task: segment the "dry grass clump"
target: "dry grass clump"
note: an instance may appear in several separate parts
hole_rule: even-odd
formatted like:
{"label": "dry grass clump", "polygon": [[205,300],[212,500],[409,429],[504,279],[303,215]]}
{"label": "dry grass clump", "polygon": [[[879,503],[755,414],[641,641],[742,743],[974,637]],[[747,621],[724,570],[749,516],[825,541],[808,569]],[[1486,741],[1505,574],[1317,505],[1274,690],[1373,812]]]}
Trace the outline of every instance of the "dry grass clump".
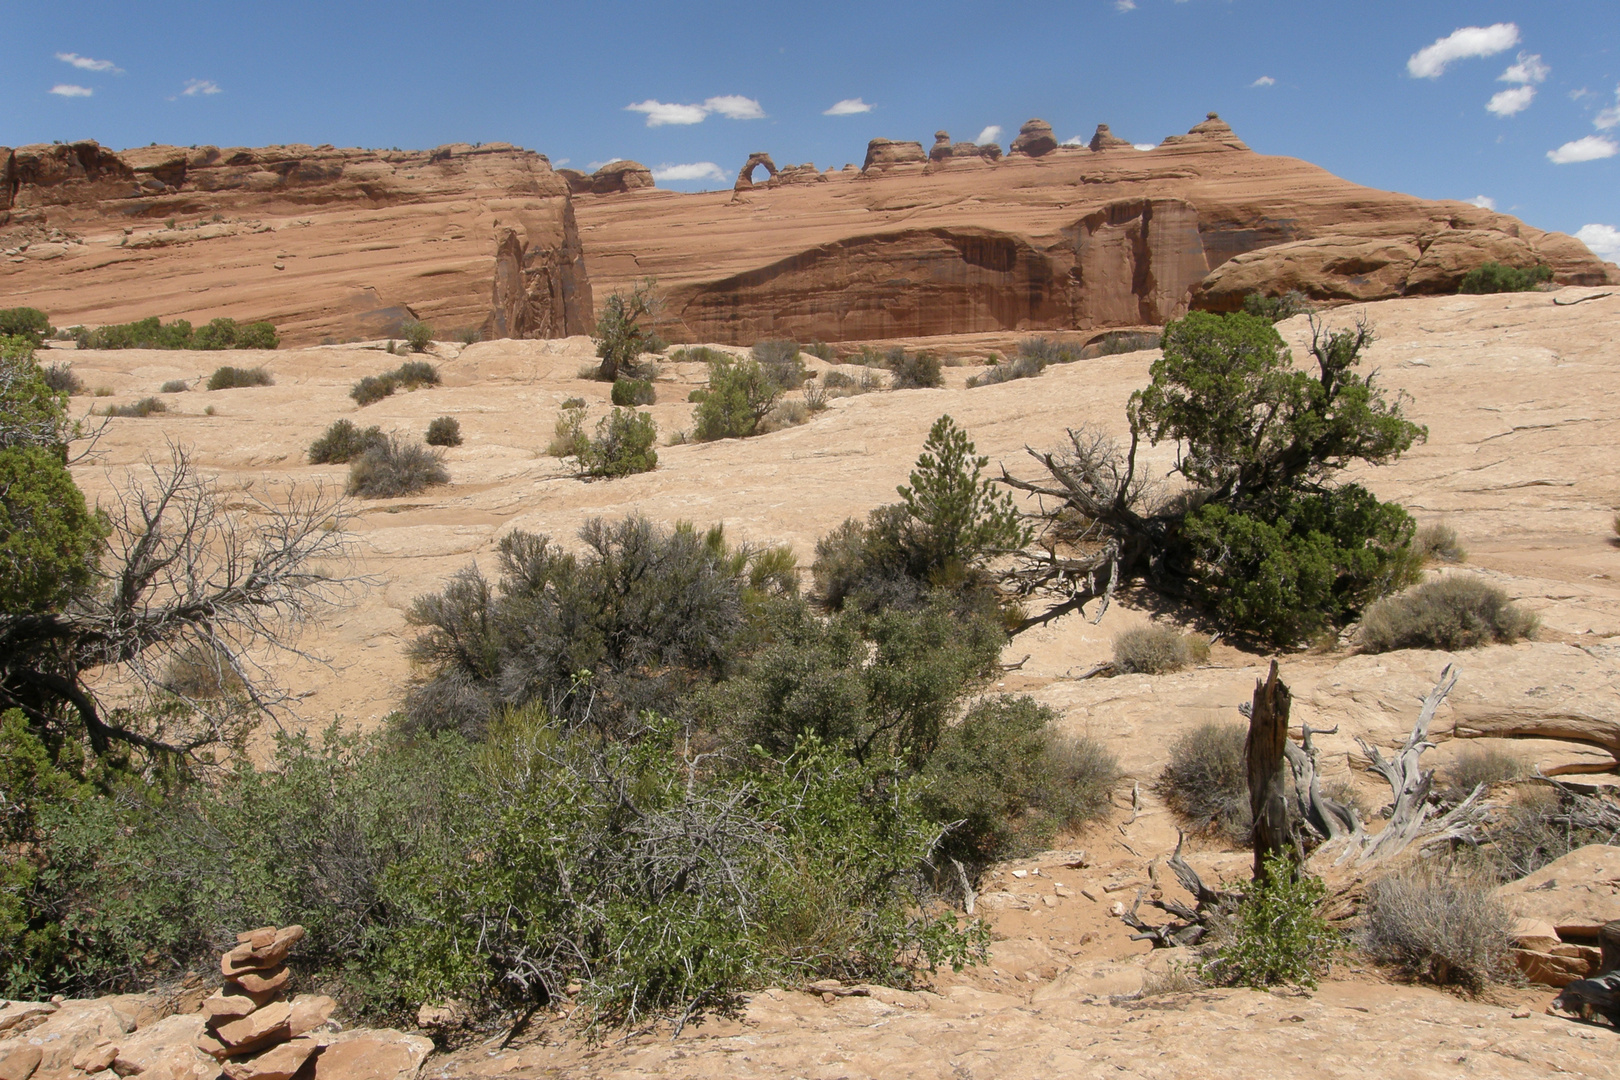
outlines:
{"label": "dry grass clump", "polygon": [[757,427],[756,434],[765,434],[806,423],[810,418],[811,410],[807,402],[796,400],[784,400],[777,403]]}
{"label": "dry grass clump", "polygon": [[1154,782],[1154,789],[1176,816],[1198,832],[1223,838],[1235,844],[1246,843],[1252,829],[1245,750],[1248,730],[1242,725],[1209,722],[1184,734],[1171,746],[1168,763]]}
{"label": "dry grass clump", "polygon": [[1013,359],[1004,360],[988,368],[984,372],[970,378],[966,383],[969,388],[998,384],[1019,379],[1032,378],[1040,374],[1044,366],[1037,358],[1026,356],[1020,356]]}
{"label": "dry grass clump", "polygon": [[1504,591],[1480,578],[1469,575],[1450,575],[1421,585],[1407,593],[1382,599],[1368,607],[1361,624],[1360,643],[1365,652],[1377,653],[1404,648],[1465,649],[1495,642],[1507,643],[1533,636],[1540,620],[1511,602]]}
{"label": "dry grass clump", "polygon": [[567,398],[555,421],[553,437],[546,450],[547,455],[558,458],[582,457],[588,449],[590,440],[584,429],[586,406],[584,398]]}
{"label": "dry grass clump", "polygon": [[149,396],[128,405],[118,406],[109,406],[104,414],[111,417],[142,418],[169,411],[167,405],[159,398]]}
{"label": "dry grass clump", "polygon": [[1531,774],[1528,763],[1518,755],[1498,748],[1485,746],[1471,746],[1463,749],[1441,772],[1444,783],[1440,796],[1447,801],[1456,802],[1466,798],[1476,786],[1524,779]]}
{"label": "dry grass clump", "polygon": [[1580,795],[1570,791],[1537,786],[1522,788],[1508,811],[1487,833],[1488,853],[1500,881],[1518,880],[1576,849],[1592,844],[1613,844],[1620,840],[1614,828],[1613,802],[1596,797]]}
{"label": "dry grass clump", "polygon": [[191,644],[173,656],[166,667],[160,685],[170,693],[196,700],[212,700],[241,692],[245,687],[245,682],[220,651],[200,644]]}
{"label": "dry grass clump", "polygon": [[1422,861],[1402,867],[1373,882],[1367,892],[1362,935],[1363,948],[1377,961],[1393,964],[1417,979],[1478,994],[1491,982],[1512,978],[1514,971],[1510,955],[1513,916],[1492,894],[1494,883],[1481,876]]}
{"label": "dry grass clump", "polygon": [[1442,523],[1432,523],[1419,528],[1413,541],[1414,546],[1425,560],[1449,563],[1462,563],[1466,561],[1468,553],[1460,542],[1455,529]]}
{"label": "dry grass clump", "polygon": [[442,452],[417,443],[408,443],[395,436],[388,436],[351,463],[347,489],[349,494],[367,498],[387,498],[413,494],[434,485],[448,483],[449,479]]}
{"label": "dry grass clump", "polygon": [[1209,658],[1209,645],[1200,638],[1183,634],[1171,627],[1153,625],[1124,631],[1115,637],[1113,643],[1114,663],[1121,673],[1160,674],[1176,671]]}
{"label": "dry grass clump", "polygon": [[190,385],[187,380],[179,379],[165,381],[160,387],[160,393],[168,394],[186,392],[190,391]]}
{"label": "dry grass clump", "polygon": [[413,360],[402,363],[397,369],[374,376],[365,376],[351,387],[350,396],[362,407],[383,399],[399,390],[412,390],[422,386],[431,386],[440,384],[440,375],[436,368],[428,361]]}

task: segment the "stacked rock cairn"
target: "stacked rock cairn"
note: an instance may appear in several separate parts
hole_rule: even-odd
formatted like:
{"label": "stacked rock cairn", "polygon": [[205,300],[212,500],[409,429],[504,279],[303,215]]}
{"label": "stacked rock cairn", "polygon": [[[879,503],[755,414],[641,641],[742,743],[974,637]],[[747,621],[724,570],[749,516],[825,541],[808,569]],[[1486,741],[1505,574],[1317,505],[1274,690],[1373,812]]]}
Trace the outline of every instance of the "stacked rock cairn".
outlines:
{"label": "stacked rock cairn", "polygon": [[291,1080],[322,1049],[320,1040],[305,1036],[326,1022],[336,1005],[330,997],[303,994],[287,1001],[290,974],[285,962],[292,946],[304,937],[304,928],[295,925],[282,928],[268,927],[237,934],[238,946],[223,954],[220,964],[225,986],[202,1003],[206,1030],[195,1045],[221,1062],[228,1080]]}

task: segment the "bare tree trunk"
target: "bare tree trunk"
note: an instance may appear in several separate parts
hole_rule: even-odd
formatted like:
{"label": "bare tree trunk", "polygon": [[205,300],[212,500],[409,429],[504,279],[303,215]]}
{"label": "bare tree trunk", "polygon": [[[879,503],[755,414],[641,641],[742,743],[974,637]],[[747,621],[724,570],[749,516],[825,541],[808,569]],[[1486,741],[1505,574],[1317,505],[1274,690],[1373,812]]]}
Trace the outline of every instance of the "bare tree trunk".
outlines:
{"label": "bare tree trunk", "polygon": [[1253,823],[1254,876],[1257,881],[1265,878],[1264,861],[1268,856],[1288,850],[1290,843],[1284,773],[1284,755],[1287,742],[1291,696],[1289,689],[1278,679],[1278,664],[1273,659],[1266,681],[1256,683],[1247,744],[1247,767]]}

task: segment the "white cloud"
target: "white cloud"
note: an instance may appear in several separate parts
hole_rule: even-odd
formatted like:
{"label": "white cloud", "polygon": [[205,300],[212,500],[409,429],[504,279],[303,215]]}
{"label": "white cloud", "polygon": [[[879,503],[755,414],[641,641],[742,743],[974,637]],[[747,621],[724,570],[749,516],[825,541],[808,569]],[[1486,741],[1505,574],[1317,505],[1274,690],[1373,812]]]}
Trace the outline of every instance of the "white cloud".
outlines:
{"label": "white cloud", "polygon": [[646,115],[646,127],[657,127],[671,124],[678,125],[688,125],[702,122],[708,114],[706,109],[700,105],[689,105],[660,102],[654,99],[649,99],[643,102],[631,104],[625,107],[627,111],[641,112]]}
{"label": "white cloud", "polygon": [[614,157],[601,161],[595,161],[588,163],[587,167],[592,173],[606,165],[621,161],[626,159]]}
{"label": "white cloud", "polygon": [[982,145],[994,142],[1000,138],[1002,131],[1001,125],[989,125],[982,130],[974,141],[977,144]]}
{"label": "white cloud", "polygon": [[1594,126],[1600,130],[1608,130],[1620,125],[1620,87],[1616,89],[1616,104],[1610,108],[1600,111],[1593,119]]}
{"label": "white cloud", "polygon": [[1140,143],[1138,144],[1133,144],[1134,148],[1140,151],[1147,151],[1155,149],[1158,144]]}
{"label": "white cloud", "polygon": [[182,96],[214,95],[222,92],[220,87],[211,80],[189,79],[186,83],[185,88],[182,92]]}
{"label": "white cloud", "polygon": [[748,120],[766,118],[765,113],[757,100],[747,98],[740,95],[722,95],[707,99],[703,106],[708,112],[714,112],[733,120]]}
{"label": "white cloud", "polygon": [[57,84],[50,89],[49,93],[65,97],[88,97],[93,95],[93,89],[71,84]]}
{"label": "white cloud", "polygon": [[1490,112],[1499,117],[1509,117],[1523,111],[1529,107],[1535,97],[1535,87],[1528,85],[1523,85],[1498,92],[1490,98],[1485,107]]}
{"label": "white cloud", "polygon": [[1060,145],[1068,147],[1080,147],[1089,145],[1087,140],[1082,137],[1077,135],[1061,142]]}
{"label": "white cloud", "polygon": [[1575,236],[1600,258],[1610,262],[1620,262],[1620,229],[1610,225],[1600,224],[1587,224],[1577,231]]}
{"label": "white cloud", "polygon": [[567,157],[563,157],[558,159],[554,162],[552,164],[554,168],[560,168],[570,164],[571,159]]}
{"label": "white cloud", "polygon": [[711,180],[722,182],[726,179],[726,175],[717,164],[710,162],[672,165],[665,164],[653,169],[652,173],[654,180],[659,182],[676,181]]}
{"label": "white cloud", "polygon": [[1462,59],[1495,55],[1518,44],[1520,39],[1518,27],[1512,23],[1499,23],[1486,27],[1462,27],[1412,55],[1407,62],[1408,73],[1415,78],[1438,78],[1451,62]]}
{"label": "white cloud", "polygon": [[852,115],[870,112],[874,106],[864,102],[861,98],[857,98],[840,100],[822,113],[827,116],[839,116]]}
{"label": "white cloud", "polygon": [[1571,101],[1578,101],[1589,95],[1593,92],[1583,87],[1578,89],[1570,91],[1568,95]]}
{"label": "white cloud", "polygon": [[1268,75],[1263,75],[1250,84],[1250,88],[1269,87],[1275,85],[1276,81],[1274,78]]}
{"label": "white cloud", "polygon": [[1528,54],[1521,51],[1517,56],[1517,62],[1509,67],[1502,75],[1498,77],[1498,81],[1526,84],[1538,84],[1543,82],[1550,73],[1550,67],[1543,63],[1539,54]]}
{"label": "white cloud", "polygon": [[59,60],[69,64],[79,69],[94,72],[108,72],[121,75],[124,71],[109,60],[98,60],[71,53],[58,52],[54,56]]}
{"label": "white cloud", "polygon": [[1548,159],[1555,164],[1578,163],[1608,158],[1620,153],[1620,145],[1608,138],[1600,136],[1588,136],[1564,144],[1555,150],[1547,152]]}
{"label": "white cloud", "polygon": [[1495,200],[1488,196],[1484,195],[1478,195],[1473,198],[1465,201],[1479,208],[1490,210],[1495,210],[1496,207]]}
{"label": "white cloud", "polygon": [[1137,5],[1131,0],[1115,0],[1115,9],[1123,13],[1135,10]]}

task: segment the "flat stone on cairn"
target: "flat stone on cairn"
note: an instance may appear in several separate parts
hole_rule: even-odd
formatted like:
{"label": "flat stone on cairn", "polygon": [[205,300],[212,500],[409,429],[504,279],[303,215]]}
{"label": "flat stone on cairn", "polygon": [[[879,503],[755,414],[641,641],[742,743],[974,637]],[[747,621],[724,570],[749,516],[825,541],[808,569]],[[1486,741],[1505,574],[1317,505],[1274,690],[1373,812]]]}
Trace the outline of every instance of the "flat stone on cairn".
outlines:
{"label": "flat stone on cairn", "polygon": [[285,962],[292,947],[306,935],[301,925],[282,928],[267,927],[238,934],[238,945],[221,956],[221,971],[226,982],[220,991],[201,1004],[206,1030],[195,1045],[224,1064],[224,1074],[231,1080],[289,1080],[321,1049],[318,1040],[300,1037],[326,1022],[336,1005],[330,997],[302,994],[288,1001],[285,992],[291,978]]}

